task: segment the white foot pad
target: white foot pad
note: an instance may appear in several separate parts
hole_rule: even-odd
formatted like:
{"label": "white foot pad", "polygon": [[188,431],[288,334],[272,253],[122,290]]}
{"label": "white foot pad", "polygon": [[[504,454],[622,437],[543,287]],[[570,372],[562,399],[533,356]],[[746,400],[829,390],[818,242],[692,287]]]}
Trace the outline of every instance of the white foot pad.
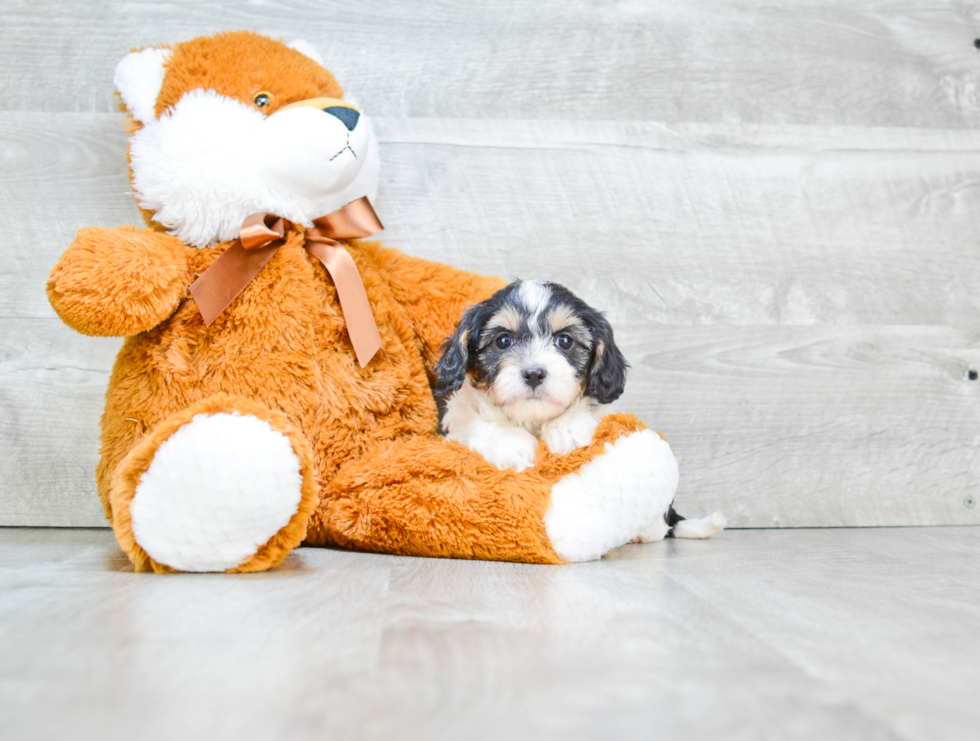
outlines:
{"label": "white foot pad", "polygon": [[273,429],[269,423],[251,416],[225,413],[211,415],[199,414],[160,445],[148,470],[141,476],[131,507],[133,533],[137,543],[156,561],[178,570],[196,572],[223,571],[241,564],[287,524],[300,505],[302,481],[300,463],[287,437]]}
{"label": "white foot pad", "polygon": [[552,490],[552,506],[544,518],[547,532],[557,556],[568,561],[585,561],[599,558],[610,550],[626,543],[643,531],[667,511],[674,497],[679,478],[677,462],[668,444],[652,430],[642,430],[606,444],[606,452],[555,484]]}

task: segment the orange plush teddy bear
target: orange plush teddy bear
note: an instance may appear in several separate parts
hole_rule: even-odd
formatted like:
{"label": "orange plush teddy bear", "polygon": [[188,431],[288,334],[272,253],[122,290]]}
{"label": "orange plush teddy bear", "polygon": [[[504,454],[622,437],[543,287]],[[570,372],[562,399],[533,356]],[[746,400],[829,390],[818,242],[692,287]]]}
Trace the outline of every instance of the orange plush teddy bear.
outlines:
{"label": "orange plush teddy bear", "polygon": [[666,441],[629,414],[604,416],[590,444],[559,457],[542,445],[532,468],[500,470],[469,449],[439,437],[437,411],[431,388],[440,347],[467,307],[494,294],[505,283],[403,254],[362,238],[381,229],[367,201],[377,190],[380,161],[370,124],[305,41],[289,45],[244,31],[131,52],[116,67],[115,82],[132,123],[128,156],[133,190],[150,228],[84,228],[54,267],[48,283],[49,300],[65,323],[83,334],[126,337],[112,373],[102,423],[98,493],[120,544],[138,569],[193,571],[256,571],[273,567],[302,542],[397,554],[555,563],[595,559],[663,521],[678,482],[676,462]]}

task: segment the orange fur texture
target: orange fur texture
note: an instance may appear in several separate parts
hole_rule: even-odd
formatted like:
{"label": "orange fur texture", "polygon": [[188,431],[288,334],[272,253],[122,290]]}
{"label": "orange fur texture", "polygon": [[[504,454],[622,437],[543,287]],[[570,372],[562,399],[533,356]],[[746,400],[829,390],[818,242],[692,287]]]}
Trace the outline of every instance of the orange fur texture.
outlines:
{"label": "orange fur texture", "polygon": [[[210,328],[185,290],[230,244],[197,251],[160,232],[128,228],[83,228],[51,272],[47,296],[66,324],[85,334],[126,336],[111,376],[101,426],[101,458],[96,472],[100,497],[122,548],[137,567],[165,571],[170,567],[154,562],[135,541],[129,521],[129,505],[156,449],[172,432],[195,415],[228,411],[254,414],[288,436],[302,464],[303,490],[300,510],[283,530],[236,570],[259,570],[275,566],[300,541],[400,554],[558,563],[542,522],[554,482],[603,452],[603,443],[643,426],[633,416],[607,416],[591,445],[558,459],[542,445],[537,464],[523,473],[497,470],[472,451],[437,437],[437,412],[430,385],[441,345],[467,307],[492,295],[504,282],[402,254],[374,242],[353,241],[346,244],[361,273],[384,346],[368,367],[361,369],[354,356],[333,282],[320,263],[305,250],[305,230],[293,227],[273,259]],[[216,35],[175,45],[157,104],[158,114],[192,88],[207,87],[251,105],[256,92],[274,88],[276,107],[310,97],[343,95],[332,75],[311,60],[277,42],[245,32]]]}

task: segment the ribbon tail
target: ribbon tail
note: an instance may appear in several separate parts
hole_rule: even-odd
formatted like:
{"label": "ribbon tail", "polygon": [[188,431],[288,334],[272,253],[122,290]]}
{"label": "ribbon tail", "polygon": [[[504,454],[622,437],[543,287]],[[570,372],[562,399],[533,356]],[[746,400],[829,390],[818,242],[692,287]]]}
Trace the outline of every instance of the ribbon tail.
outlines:
{"label": "ribbon tail", "polygon": [[242,292],[272,258],[281,245],[276,243],[252,249],[245,249],[240,241],[236,241],[208,267],[188,289],[199,310],[206,326],[210,327],[214,321]]}
{"label": "ribbon tail", "polygon": [[347,328],[358,362],[362,368],[366,367],[382,346],[382,342],[361,277],[355,262],[348,251],[340,244],[333,245],[318,241],[309,241],[306,247],[309,252],[319,259],[330,275],[336,287]]}

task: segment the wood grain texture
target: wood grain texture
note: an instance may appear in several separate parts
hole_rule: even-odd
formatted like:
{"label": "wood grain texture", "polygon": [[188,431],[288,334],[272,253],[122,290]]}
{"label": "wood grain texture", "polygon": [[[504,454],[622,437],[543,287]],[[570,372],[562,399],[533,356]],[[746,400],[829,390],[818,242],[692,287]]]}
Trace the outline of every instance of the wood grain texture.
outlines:
{"label": "wood grain texture", "polygon": [[[976,734],[974,690],[978,676],[976,664],[963,653],[977,639],[974,630],[980,609],[977,597],[980,579],[968,560],[975,558],[978,529],[888,529],[847,534],[840,530],[768,532],[760,540],[758,550],[744,559],[682,558],[670,563],[671,576],[688,592],[707,602],[810,676],[837,687],[867,721],[888,726],[898,738],[966,739]],[[924,629],[942,636],[942,645],[922,637]],[[945,687],[941,694],[931,691],[939,682]]]}
{"label": "wood grain texture", "polygon": [[620,408],[633,410],[670,437],[683,469],[678,505],[691,516],[721,507],[736,526],[957,524],[980,523],[980,510],[963,504],[978,493],[979,384],[966,379],[980,364],[980,141],[973,41],[980,9],[946,3],[689,3],[507,2],[499,5],[376,2],[339,3],[1,2],[8,42],[0,52],[0,208],[6,229],[0,252],[0,471],[0,524],[99,525],[93,475],[102,396],[117,341],[81,338],[59,324],[42,290],[51,266],[81,226],[141,223],[126,177],[123,120],[112,99],[112,66],[131,46],[238,27],[311,40],[375,120],[382,148],[383,182],[377,205],[389,246],[479,272],[560,281],[608,314],[634,368]]}
{"label": "wood grain texture", "polygon": [[653,322],[676,324],[943,324],[975,328],[980,320],[980,224],[977,135],[954,132],[919,132],[791,127],[667,126],[651,123],[380,120],[386,172],[386,241],[397,247],[484,273],[554,279],[578,290],[611,312],[620,308]]}
{"label": "wood grain texture", "polygon": [[145,223],[132,197],[125,161],[127,135],[122,114],[57,114],[2,112],[0,116],[0,144],[3,148],[4,169],[0,177],[0,204],[7,228],[3,241],[3,266],[0,272],[0,317],[55,318],[45,293],[45,285],[50,269],[81,227],[88,226],[111,226]]}
{"label": "wood grain texture", "polygon": [[7,525],[44,524],[63,526],[97,526],[107,524],[95,490],[94,472],[99,448],[99,424],[109,372],[121,340],[109,338],[88,338],[76,334],[57,319],[0,318],[1,353],[0,358],[0,440],[0,471],[4,471],[4,483],[0,490],[0,522]]}
{"label": "wood grain texture", "polygon": [[980,674],[973,657],[979,652],[976,556],[980,528],[927,528],[728,531],[709,541],[674,541],[622,547],[600,562],[559,567],[392,557],[301,547],[272,573],[232,576],[134,574],[107,531],[0,529],[0,730],[5,738],[140,739],[288,738],[293,739],[543,739],[644,738],[953,741],[972,738],[980,716],[974,697]]}
{"label": "wood grain texture", "polygon": [[[0,730],[5,738],[51,739],[65,735],[81,739],[120,739],[133,734],[143,739],[186,738],[350,738],[352,729],[363,723],[388,579],[386,564],[361,560],[356,554],[332,552],[328,563],[294,558],[271,574],[243,575],[227,579],[206,576],[188,581],[144,579],[134,574],[123,553],[104,546],[112,531],[64,530],[40,552],[25,551],[21,545],[32,531],[0,530],[0,622],[6,648],[0,670]],[[56,712],[39,712],[52,695],[66,699]]]}
{"label": "wood grain texture", "polygon": [[225,29],[246,28],[289,39],[302,36],[320,47],[339,80],[377,115],[417,117],[544,118],[818,124],[972,128],[980,122],[980,102],[976,95],[974,36],[980,10],[970,5],[932,0],[908,3],[867,0],[843,4],[822,0],[728,3],[706,0],[679,4],[670,0],[608,4],[602,0],[507,0],[491,3],[293,0],[246,3],[181,1],[111,2],[4,0],[3,10],[9,45],[3,54],[8,64],[0,92],[7,110],[114,111],[111,89],[105,84],[117,59],[134,46],[181,40]]}
{"label": "wood grain texture", "polygon": [[637,409],[644,421],[667,434],[681,466],[681,482],[676,501],[680,513],[699,517],[715,509],[722,509],[736,526],[769,527],[958,524],[980,524],[980,513],[968,504],[980,479],[980,384],[967,378],[967,369],[980,366],[980,345],[959,332],[939,327],[654,327],[625,322],[629,340],[624,352],[634,362],[630,384],[619,406]]}

